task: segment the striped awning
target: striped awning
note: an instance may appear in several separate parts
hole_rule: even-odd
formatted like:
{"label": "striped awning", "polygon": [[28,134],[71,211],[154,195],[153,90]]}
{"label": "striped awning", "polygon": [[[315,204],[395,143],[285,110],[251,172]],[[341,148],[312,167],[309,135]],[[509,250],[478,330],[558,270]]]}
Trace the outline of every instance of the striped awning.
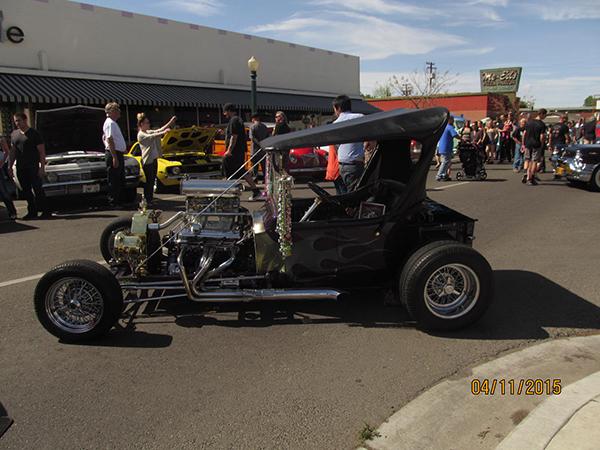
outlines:
{"label": "striped awning", "polygon": [[[159,84],[41,76],[0,73],[0,99],[3,103],[14,102],[22,103],[70,105],[68,104],[103,105],[111,100],[125,105],[148,106],[193,107],[214,108],[228,102],[242,108],[250,108],[250,96],[248,91]],[[257,92],[258,110],[281,110],[331,113],[331,98],[327,97],[264,92]],[[353,111],[365,113],[378,112],[377,108],[361,100],[353,100]]]}

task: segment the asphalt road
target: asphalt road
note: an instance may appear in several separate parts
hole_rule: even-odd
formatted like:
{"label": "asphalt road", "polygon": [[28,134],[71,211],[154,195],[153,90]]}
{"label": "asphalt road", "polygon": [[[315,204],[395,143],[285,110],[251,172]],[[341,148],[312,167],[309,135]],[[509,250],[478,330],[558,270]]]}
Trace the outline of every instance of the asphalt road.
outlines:
{"label": "asphalt road", "polygon": [[[294,320],[278,317],[271,326],[238,323],[236,311],[203,313],[194,305],[175,305],[157,317],[136,319],[134,328],[114,330],[107,339],[87,345],[64,345],[43,330],[33,314],[32,297],[36,275],[65,260],[74,258],[101,259],[98,243],[100,232],[115,217],[129,215],[124,211],[80,210],[81,205],[64,205],[67,210],[51,221],[0,223],[0,246],[3,255],[0,273],[0,399],[16,422],[0,441],[1,448],[237,448],[353,448],[359,443],[357,435],[366,423],[377,426],[399,408],[439,380],[509,350],[551,338],[597,332],[600,328],[600,279],[598,275],[599,250],[600,194],[550,181],[551,175],[542,175],[543,184],[534,188],[523,185],[508,166],[489,166],[488,182],[429,182],[429,196],[477,219],[475,247],[489,260],[495,272],[496,296],[493,306],[476,326],[457,333],[432,335],[414,328],[401,308],[384,306],[377,295],[351,302],[296,305]],[[162,203],[168,212],[182,206],[181,197],[164,193]],[[308,191],[299,189],[295,193],[308,196]]]}

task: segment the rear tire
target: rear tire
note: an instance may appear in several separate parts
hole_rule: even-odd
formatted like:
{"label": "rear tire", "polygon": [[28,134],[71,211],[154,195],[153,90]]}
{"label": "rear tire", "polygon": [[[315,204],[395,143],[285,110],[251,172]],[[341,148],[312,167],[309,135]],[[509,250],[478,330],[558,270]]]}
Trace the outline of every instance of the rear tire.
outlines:
{"label": "rear tire", "polygon": [[476,322],[484,313],[490,305],[493,295],[493,280],[492,269],[484,257],[469,246],[453,241],[436,241],[420,248],[407,260],[400,274],[398,284],[400,300],[419,327],[429,330],[453,330],[462,328]]}
{"label": "rear tire", "polygon": [[94,262],[85,260],[76,260],[66,262],[55,267],[48,272],[41,278],[36,287],[34,297],[34,305],[37,318],[47,331],[62,340],[68,342],[79,342],[96,338],[106,334],[117,322],[123,310],[123,301],[121,288],[118,281],[108,269]]}

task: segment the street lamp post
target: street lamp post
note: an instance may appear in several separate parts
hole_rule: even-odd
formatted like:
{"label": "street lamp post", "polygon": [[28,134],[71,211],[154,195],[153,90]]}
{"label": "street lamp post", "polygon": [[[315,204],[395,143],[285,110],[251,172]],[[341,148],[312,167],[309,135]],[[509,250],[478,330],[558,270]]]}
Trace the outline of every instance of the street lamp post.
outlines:
{"label": "street lamp post", "polygon": [[254,114],[256,113],[257,103],[257,94],[256,90],[257,88],[256,81],[257,77],[257,73],[259,66],[259,62],[253,55],[248,61],[248,67],[250,71],[251,77],[251,113]]}

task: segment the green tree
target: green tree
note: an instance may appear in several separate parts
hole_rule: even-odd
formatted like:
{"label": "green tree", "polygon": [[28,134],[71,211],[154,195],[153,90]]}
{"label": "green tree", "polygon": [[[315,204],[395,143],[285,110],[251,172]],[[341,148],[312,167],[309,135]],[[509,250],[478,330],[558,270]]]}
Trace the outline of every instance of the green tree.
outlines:
{"label": "green tree", "polygon": [[376,83],[376,87],[373,90],[372,94],[374,98],[387,98],[392,96],[393,95],[392,90],[392,85],[390,81],[391,80],[388,80],[382,83]]}
{"label": "green tree", "polygon": [[590,95],[589,96],[585,98],[583,106],[595,106],[596,102],[594,96]]}

